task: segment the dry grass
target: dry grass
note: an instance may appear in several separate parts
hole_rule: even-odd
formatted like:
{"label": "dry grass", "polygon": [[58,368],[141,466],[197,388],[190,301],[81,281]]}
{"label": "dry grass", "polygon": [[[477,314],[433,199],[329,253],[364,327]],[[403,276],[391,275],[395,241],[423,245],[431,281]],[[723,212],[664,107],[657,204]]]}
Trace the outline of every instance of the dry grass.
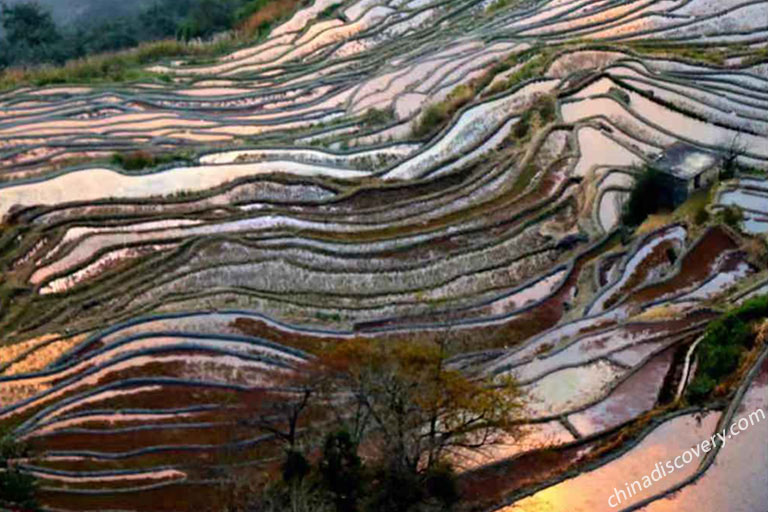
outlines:
{"label": "dry grass", "polygon": [[295,9],[301,5],[301,0],[279,0],[268,3],[249,16],[238,28],[250,35],[257,34],[265,28],[271,26],[277,21],[290,15]]}
{"label": "dry grass", "polygon": [[673,318],[677,316],[675,309],[666,304],[664,305],[654,306],[644,311],[640,314],[632,318],[633,321],[659,321]]}
{"label": "dry grass", "polygon": [[27,340],[8,346],[3,346],[0,350],[0,365],[4,365],[9,363],[25,352],[33,348],[59,336],[58,334],[52,333]]}
{"label": "dry grass", "polygon": [[5,373],[9,375],[14,375],[39,371],[43,369],[57,359],[67,351],[85,339],[86,335],[81,335],[73,337],[66,338],[50,343],[38,350],[36,350],[23,359],[10,366]]}
{"label": "dry grass", "polygon": [[636,233],[639,235],[646,234],[661,228],[673,222],[674,221],[674,217],[672,213],[661,213],[659,214],[652,214],[637,228]]}

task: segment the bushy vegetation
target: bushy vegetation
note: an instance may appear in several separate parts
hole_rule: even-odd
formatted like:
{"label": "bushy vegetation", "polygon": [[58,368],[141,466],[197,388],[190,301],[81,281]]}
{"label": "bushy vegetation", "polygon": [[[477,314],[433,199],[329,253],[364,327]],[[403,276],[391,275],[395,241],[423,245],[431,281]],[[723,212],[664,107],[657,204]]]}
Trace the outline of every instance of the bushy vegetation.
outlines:
{"label": "bushy vegetation", "polygon": [[279,20],[285,18],[302,3],[302,0],[242,0],[242,6],[237,9],[235,17],[235,26],[246,33],[261,38],[266,36]]}
{"label": "bushy vegetation", "polygon": [[672,207],[667,188],[659,171],[651,167],[645,167],[637,178],[628,200],[625,205],[622,220],[625,225],[630,226],[638,226],[643,223],[648,216],[657,212],[662,209]]}
{"label": "bushy vegetation", "polygon": [[369,108],[363,117],[363,124],[368,127],[387,124],[388,123],[395,119],[395,111],[391,108],[385,109]]}
{"label": "bushy vegetation", "polygon": [[714,47],[703,45],[699,46],[695,45],[650,44],[645,42],[638,42],[636,43],[629,43],[630,48],[641,54],[665,56],[710,64],[720,65],[724,65],[728,56],[726,51],[719,47]]}
{"label": "bushy vegetation", "polygon": [[[518,61],[519,55],[512,55],[497,63],[483,75],[453,89],[443,101],[428,105],[420,116],[413,124],[411,132],[413,137],[422,138],[434,134],[448,122],[458,110],[470,102],[482,92],[482,96],[488,96],[507,89],[517,84],[540,75],[548,60],[549,54],[544,52],[527,61],[523,66],[510,76],[488,88],[496,75],[510,69]],[[554,101],[551,106],[551,111],[546,110],[542,113],[547,120],[554,118]]]}
{"label": "bushy vegetation", "polygon": [[735,229],[739,229],[744,218],[743,211],[739,207],[733,206],[724,206],[717,213],[717,220]]}
{"label": "bushy vegetation", "polygon": [[146,151],[134,151],[125,153],[116,153],[112,155],[111,162],[115,165],[127,170],[140,170],[174,162],[187,162],[191,161],[192,157],[190,153],[182,151],[177,151],[169,153],[153,153]]}
{"label": "bushy vegetation", "polygon": [[511,135],[518,140],[526,140],[536,127],[552,122],[556,117],[556,98],[552,95],[540,95],[529,108],[524,111],[519,120],[515,125],[512,131]]}
{"label": "bushy vegetation", "polygon": [[[514,435],[517,431],[513,423],[519,408],[519,391],[513,381],[472,380],[445,365],[448,350],[444,344],[411,340],[391,343],[353,340],[339,345],[318,358],[300,375],[289,379],[285,384],[296,391],[296,399],[275,405],[274,413],[254,419],[251,424],[285,441],[285,456],[278,475],[246,509],[357,512],[449,511],[459,497],[449,456],[462,448],[479,448],[492,442],[499,433]],[[301,424],[311,425],[312,436],[303,435]],[[322,439],[319,447],[312,439]]]}
{"label": "bushy vegetation", "polygon": [[499,11],[513,6],[519,3],[519,0],[496,0],[486,8],[485,14],[493,14]]}
{"label": "bushy vegetation", "polygon": [[761,63],[768,62],[768,46],[763,48],[750,48],[750,55],[745,59],[744,64],[745,66],[749,67],[757,65]]}
{"label": "bushy vegetation", "polygon": [[[541,54],[531,58],[517,70],[509,76],[502,80],[497,81],[493,86],[489,88],[486,94],[491,95],[509,89],[514,86],[528,80],[541,76],[547,60],[546,56]],[[505,67],[508,69],[512,68],[511,63],[507,63],[501,65],[502,73]]]}
{"label": "bushy vegetation", "polygon": [[[289,2],[280,3],[273,0],[159,0],[130,17],[108,20],[101,23],[61,28],[55,23],[52,14],[33,2],[2,6],[2,24],[4,36],[0,41],[0,70],[6,70],[0,78],[0,87],[6,88],[23,83],[42,85],[54,83],[105,81],[128,81],[146,77],[140,67],[164,58],[179,57],[210,57],[230,49],[237,42],[232,39],[225,39],[212,45],[188,44],[192,39],[207,39],[218,33],[243,26],[245,36],[266,35],[275,21],[290,12]],[[258,18],[257,26],[250,27],[252,18]],[[270,8],[274,2],[282,4],[276,9]]]}
{"label": "bushy vegetation", "polygon": [[768,295],[750,299],[740,306],[735,308],[709,324],[702,340],[697,348],[698,362],[696,375],[688,390],[689,398],[695,402],[700,402],[711,396],[716,390],[717,386],[738,369],[745,354],[754,347],[757,335],[754,328],[756,321],[765,319],[768,315]]}
{"label": "bushy vegetation", "polygon": [[335,3],[330,5],[320,12],[318,16],[319,19],[328,19],[334,17],[338,15],[338,11],[342,4],[340,1],[339,3]]}
{"label": "bushy vegetation", "polygon": [[453,89],[445,100],[437,103],[430,104],[415,123],[411,130],[414,137],[421,138],[434,133],[441,127],[462,107],[468,103],[474,98],[475,92],[474,88],[470,85],[466,84],[462,84]]}
{"label": "bushy vegetation", "polygon": [[23,457],[27,455],[24,446],[13,441],[7,436],[2,436],[0,440],[0,473],[0,510],[18,510],[33,511],[38,509],[35,497],[35,491],[36,483],[34,477],[20,471],[11,464],[12,459]]}

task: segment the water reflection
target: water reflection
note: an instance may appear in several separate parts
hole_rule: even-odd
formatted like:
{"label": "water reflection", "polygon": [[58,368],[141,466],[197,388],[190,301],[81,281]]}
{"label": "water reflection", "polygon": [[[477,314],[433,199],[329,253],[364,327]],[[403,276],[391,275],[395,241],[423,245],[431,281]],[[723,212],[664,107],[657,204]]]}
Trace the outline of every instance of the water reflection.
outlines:
{"label": "water reflection", "polygon": [[[679,416],[666,422],[652,432],[635,447],[620,457],[597,469],[583,474],[541,491],[510,506],[497,510],[497,512],[606,512],[620,509],[610,507],[608,501],[615,489],[625,489],[625,484],[634,480],[641,480],[652,472],[656,463],[672,459],[713,434],[721,413],[711,413],[703,417],[692,415]],[[661,492],[679,483],[695,472],[697,465],[693,463],[676,471],[620,504],[625,507]]]}

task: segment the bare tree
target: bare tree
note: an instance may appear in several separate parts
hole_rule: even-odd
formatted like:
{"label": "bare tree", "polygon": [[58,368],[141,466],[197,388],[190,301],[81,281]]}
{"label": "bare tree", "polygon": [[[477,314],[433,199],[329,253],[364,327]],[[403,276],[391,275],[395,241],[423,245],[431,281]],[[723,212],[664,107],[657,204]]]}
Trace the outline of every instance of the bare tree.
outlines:
{"label": "bare tree", "polygon": [[724,149],[722,150],[723,158],[723,172],[721,176],[726,179],[733,177],[737,168],[739,158],[744,156],[746,152],[746,145],[740,140],[740,134],[735,134],[728,143],[723,144]]}
{"label": "bare tree", "polygon": [[336,407],[342,407],[337,417],[351,419],[352,429],[363,444],[373,448],[382,461],[396,469],[412,473],[421,473],[434,467],[455,449],[481,447],[493,442],[497,434],[518,432],[514,424],[520,404],[520,394],[515,382],[510,379],[495,381],[481,378],[471,379],[459,371],[446,366],[445,342],[422,342],[411,340],[391,343],[364,340],[346,343],[318,361],[329,377],[330,390],[336,397],[345,396],[344,400],[335,400]]}

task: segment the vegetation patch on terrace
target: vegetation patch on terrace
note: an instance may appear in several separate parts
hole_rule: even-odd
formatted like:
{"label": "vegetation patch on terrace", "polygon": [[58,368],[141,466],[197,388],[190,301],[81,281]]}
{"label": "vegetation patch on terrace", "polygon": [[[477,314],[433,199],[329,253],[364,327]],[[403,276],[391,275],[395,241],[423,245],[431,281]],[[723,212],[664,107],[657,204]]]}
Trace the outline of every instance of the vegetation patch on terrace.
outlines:
{"label": "vegetation patch on terrace", "polygon": [[694,402],[702,402],[712,397],[723,396],[730,392],[744,374],[752,366],[768,340],[768,294],[750,299],[729,311],[709,325],[697,349],[698,363],[695,376],[688,389],[688,398]]}
{"label": "vegetation patch on terrace", "polygon": [[[4,41],[0,39],[0,90],[27,85],[122,83],[152,80],[171,82],[171,76],[146,70],[147,65],[174,58],[188,59],[187,64],[199,64],[265,38],[275,24],[289,16],[302,4],[303,0],[194,0],[186,17],[178,17],[171,0],[157,3],[139,15],[135,21],[137,27],[133,34],[123,33],[118,26],[107,24],[91,33],[60,34],[50,14],[33,2],[3,7],[3,25],[6,33]],[[94,47],[94,38],[114,37]],[[144,40],[134,38],[153,27],[157,30],[144,35]],[[224,37],[211,38],[214,34],[223,31],[232,31]],[[2,55],[22,60],[3,62]],[[85,43],[77,42],[76,37],[87,37]]]}

